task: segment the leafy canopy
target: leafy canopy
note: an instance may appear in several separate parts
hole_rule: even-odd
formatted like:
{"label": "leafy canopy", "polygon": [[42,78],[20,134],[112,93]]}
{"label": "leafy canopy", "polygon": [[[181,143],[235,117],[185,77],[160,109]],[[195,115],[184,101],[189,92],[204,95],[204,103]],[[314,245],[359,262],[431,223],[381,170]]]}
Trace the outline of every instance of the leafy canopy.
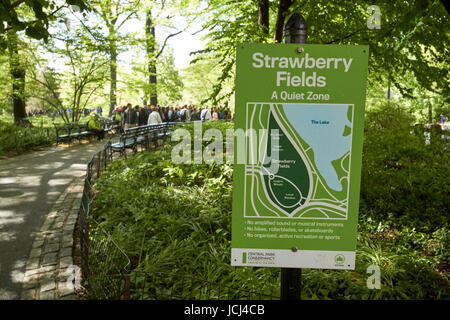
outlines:
{"label": "leafy canopy", "polygon": [[49,22],[56,18],[55,14],[63,8],[69,6],[75,6],[81,11],[87,10],[88,6],[86,0],[67,0],[63,3],[59,4],[54,0],[2,0],[0,3],[0,48],[6,48],[6,33],[9,31],[25,31],[25,34],[30,38],[47,41],[50,35],[48,30]]}

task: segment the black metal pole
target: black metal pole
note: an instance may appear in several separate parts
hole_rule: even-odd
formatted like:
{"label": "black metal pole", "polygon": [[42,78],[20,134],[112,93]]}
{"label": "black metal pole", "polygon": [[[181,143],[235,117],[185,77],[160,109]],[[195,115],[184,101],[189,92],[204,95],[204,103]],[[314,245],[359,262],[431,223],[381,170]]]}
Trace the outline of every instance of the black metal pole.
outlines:
{"label": "black metal pole", "polygon": [[[281,300],[301,300],[301,268],[281,268],[281,282],[280,291]],[[294,13],[285,24],[284,31],[285,43],[306,43],[307,35],[307,25],[305,20],[301,14]],[[297,50],[298,54],[302,52],[302,50]],[[296,251],[297,249],[293,247],[293,251]]]}
{"label": "black metal pole", "polygon": [[307,25],[305,20],[301,14],[294,13],[288,20],[285,25],[284,30],[285,43],[296,43],[305,44],[307,37]]}
{"label": "black metal pole", "polygon": [[281,300],[301,300],[301,269],[297,268],[281,268],[281,282],[280,291],[281,295],[280,296]]}

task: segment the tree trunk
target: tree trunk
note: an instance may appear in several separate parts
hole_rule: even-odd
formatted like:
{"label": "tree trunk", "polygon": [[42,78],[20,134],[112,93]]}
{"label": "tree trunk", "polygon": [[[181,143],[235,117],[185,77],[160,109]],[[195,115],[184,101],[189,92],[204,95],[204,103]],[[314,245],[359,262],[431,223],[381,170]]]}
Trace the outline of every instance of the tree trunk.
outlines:
{"label": "tree trunk", "polygon": [[431,124],[433,123],[432,109],[432,105],[430,101],[429,103],[428,108],[428,123]]}
{"label": "tree trunk", "polygon": [[282,43],[284,22],[286,17],[286,14],[289,8],[294,2],[293,0],[280,0],[278,10],[277,18],[275,26],[274,39],[276,42],[281,43],[281,41]]}
{"label": "tree trunk", "polygon": [[262,26],[262,27],[264,34],[268,35],[269,33],[269,0],[259,0],[258,7],[258,25]]}
{"label": "tree trunk", "polygon": [[146,36],[147,44],[146,42],[148,62],[149,82],[149,90],[148,95],[151,105],[157,105],[157,78],[156,74],[155,43],[156,40],[155,35],[155,28],[152,19],[151,14],[151,10],[148,10],[146,18]]}
{"label": "tree trunk", "polygon": [[12,84],[12,96],[11,94],[12,102],[14,119],[14,123],[18,125],[22,125],[27,126],[32,125],[27,118],[26,106],[24,98],[25,88],[25,74],[26,76],[25,68],[21,65],[19,53],[18,43],[19,39],[15,31],[12,30],[8,32],[8,40],[9,62],[10,67],[9,71],[11,76]]}
{"label": "tree trunk", "polygon": [[115,32],[112,30],[110,30],[109,38],[110,63],[109,61],[110,67],[110,105],[109,114],[111,114],[117,105],[117,46]]}

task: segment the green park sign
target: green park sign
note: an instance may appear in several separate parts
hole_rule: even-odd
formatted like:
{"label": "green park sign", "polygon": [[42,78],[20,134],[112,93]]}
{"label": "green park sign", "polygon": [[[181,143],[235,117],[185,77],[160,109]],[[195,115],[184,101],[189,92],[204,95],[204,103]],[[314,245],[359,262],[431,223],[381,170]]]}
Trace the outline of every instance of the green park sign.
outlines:
{"label": "green park sign", "polygon": [[[239,149],[235,143],[235,157],[241,156],[245,161],[235,162],[233,186],[232,243],[231,264],[237,266],[343,269],[354,269],[359,199],[368,54],[368,46],[352,46],[293,44],[237,44],[235,131],[241,129],[245,132],[244,147]],[[237,154],[243,150],[245,155]]]}

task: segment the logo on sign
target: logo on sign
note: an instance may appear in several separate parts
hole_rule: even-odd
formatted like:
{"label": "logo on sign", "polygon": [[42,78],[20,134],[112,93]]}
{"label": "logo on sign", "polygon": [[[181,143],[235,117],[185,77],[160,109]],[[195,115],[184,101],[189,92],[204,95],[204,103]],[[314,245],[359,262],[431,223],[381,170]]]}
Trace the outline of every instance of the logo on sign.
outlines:
{"label": "logo on sign", "polygon": [[335,256],[334,260],[337,266],[338,265],[343,265],[345,261],[345,256],[343,254],[339,254]]}

